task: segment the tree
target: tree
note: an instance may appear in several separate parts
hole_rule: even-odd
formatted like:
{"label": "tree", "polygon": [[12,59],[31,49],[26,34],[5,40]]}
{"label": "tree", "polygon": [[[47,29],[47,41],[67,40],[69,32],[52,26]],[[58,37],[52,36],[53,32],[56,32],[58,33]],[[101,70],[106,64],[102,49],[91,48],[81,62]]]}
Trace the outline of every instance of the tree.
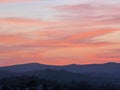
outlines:
{"label": "tree", "polygon": [[42,88],[42,90],[48,90],[48,87],[46,83],[43,83]]}
{"label": "tree", "polygon": [[3,90],[11,90],[6,86],[4,86],[0,89]]}

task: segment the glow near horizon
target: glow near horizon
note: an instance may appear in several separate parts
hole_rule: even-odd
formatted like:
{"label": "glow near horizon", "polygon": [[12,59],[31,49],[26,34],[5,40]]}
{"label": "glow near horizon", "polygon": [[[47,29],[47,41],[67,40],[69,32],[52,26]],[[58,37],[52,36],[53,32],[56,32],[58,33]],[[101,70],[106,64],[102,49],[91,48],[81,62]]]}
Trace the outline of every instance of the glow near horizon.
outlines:
{"label": "glow near horizon", "polygon": [[60,65],[74,63],[80,64],[97,63],[101,63],[109,61],[115,61],[120,62],[120,39],[119,41],[120,35],[120,11],[119,13],[120,7],[120,0],[105,0],[107,1],[102,0],[98,1],[94,0],[66,0],[62,1],[58,0],[51,0],[53,1],[47,0],[28,0],[24,1],[20,0],[0,0],[0,54],[1,52],[0,59],[0,65],[8,65],[20,63],[38,62],[48,64],[58,64]]}

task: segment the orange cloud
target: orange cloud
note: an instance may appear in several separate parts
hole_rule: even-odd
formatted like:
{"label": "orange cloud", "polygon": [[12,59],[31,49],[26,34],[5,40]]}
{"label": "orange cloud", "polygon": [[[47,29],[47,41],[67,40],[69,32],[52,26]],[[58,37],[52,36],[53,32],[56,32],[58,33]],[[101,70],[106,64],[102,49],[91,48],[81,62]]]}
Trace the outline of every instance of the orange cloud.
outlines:
{"label": "orange cloud", "polygon": [[102,62],[107,62],[111,61],[116,62],[120,62],[120,54],[113,52],[112,53],[110,52],[106,53],[102,53],[93,55],[92,56],[91,58],[94,60]]}
{"label": "orange cloud", "polygon": [[38,25],[43,25],[50,24],[50,22],[46,22],[39,20],[35,19],[37,20],[33,19],[29,19],[23,18],[0,18],[0,23],[11,24],[20,24],[25,25],[23,24],[27,24],[31,25],[29,24],[33,25],[35,24]]}
{"label": "orange cloud", "polygon": [[[113,40],[105,41],[104,40],[106,38],[111,39],[113,35],[111,34],[120,30],[119,23],[119,17],[120,13],[118,12],[113,13],[114,10],[119,11],[119,7],[113,6],[110,7],[106,6],[93,6],[85,4],[83,5],[68,6],[60,7],[60,9],[54,8],[58,10],[62,9],[61,10],[66,15],[60,15],[60,21],[56,22],[45,22],[40,20],[21,18],[0,18],[0,25],[1,23],[0,30],[0,60],[2,60],[2,65],[5,65],[5,63],[10,64],[21,63],[34,62],[38,62],[50,64],[56,64],[63,65],[61,64],[80,63],[94,63],[108,61],[112,61],[114,58],[114,61],[119,61],[119,54],[115,52],[113,53],[104,52],[111,48],[114,49],[116,44],[117,46],[118,44],[118,49],[120,44],[116,42],[113,42]],[[100,37],[101,36],[106,36],[102,38],[103,40],[103,41],[96,37]],[[90,50],[87,48],[91,48]]]}
{"label": "orange cloud", "polygon": [[75,34],[71,36],[66,40],[70,41],[79,40],[85,41],[84,40],[93,38],[99,36],[110,33],[115,31],[117,30],[105,29],[100,29],[102,30],[89,31],[85,32],[81,33],[83,32]]}
{"label": "orange cloud", "polygon": [[13,34],[1,35],[0,40],[1,43],[5,45],[6,44],[13,45],[13,46],[17,45],[26,46],[30,46],[37,47],[35,46],[50,47],[71,47],[90,46],[88,45],[93,46],[98,46],[107,45],[114,44],[116,43],[109,42],[105,42],[93,41],[92,39],[98,36],[99,36],[110,33],[117,31],[118,30],[114,30],[102,29],[104,30],[100,30],[90,31],[78,33],[76,34],[77,33],[70,35],[66,35],[66,37],[64,37],[60,36],[64,34],[59,34],[59,32],[55,34],[56,33],[52,33],[49,31],[40,32],[40,31],[34,33],[34,31],[29,33],[30,32],[27,32],[23,34]]}

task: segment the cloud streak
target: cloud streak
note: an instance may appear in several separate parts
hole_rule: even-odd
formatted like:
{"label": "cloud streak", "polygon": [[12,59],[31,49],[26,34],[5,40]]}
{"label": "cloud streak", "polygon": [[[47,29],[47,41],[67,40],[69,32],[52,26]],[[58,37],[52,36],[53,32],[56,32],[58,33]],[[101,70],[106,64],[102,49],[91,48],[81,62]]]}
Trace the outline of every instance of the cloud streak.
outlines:
{"label": "cloud streak", "polygon": [[[57,5],[53,8],[50,4],[51,7],[43,7],[46,9],[53,9],[60,13],[59,14],[59,15],[54,17],[58,17],[59,19],[55,21],[53,20],[49,20],[35,19],[33,17],[29,18],[23,17],[1,17],[0,20],[0,61],[1,65],[7,65],[19,63],[36,62],[51,64],[58,64],[60,65],[74,63],[80,64],[80,63],[84,64],[93,63],[99,63],[109,61],[115,61],[119,62],[120,58],[119,57],[120,55],[118,54],[120,46],[119,37],[120,28],[119,24],[119,20],[120,12],[119,14],[120,7],[116,4],[109,5],[100,3],[101,4],[96,5],[92,3],[83,3],[64,5],[59,6],[59,4],[54,4],[53,6]],[[20,1],[25,4],[24,1],[14,0],[5,0],[3,1],[1,0],[0,3],[11,3],[17,2],[18,5]],[[32,13],[36,14],[40,11],[33,8],[29,12],[31,11],[31,16],[33,15]],[[44,17],[48,18],[48,15]],[[25,2],[30,2],[28,1],[30,0],[26,1]],[[50,1],[45,1],[48,2]],[[44,14],[44,9],[43,12]]]}
{"label": "cloud streak", "polygon": [[[31,1],[35,1],[35,0],[0,0],[0,3],[32,2]],[[36,1],[37,1],[37,0]]]}

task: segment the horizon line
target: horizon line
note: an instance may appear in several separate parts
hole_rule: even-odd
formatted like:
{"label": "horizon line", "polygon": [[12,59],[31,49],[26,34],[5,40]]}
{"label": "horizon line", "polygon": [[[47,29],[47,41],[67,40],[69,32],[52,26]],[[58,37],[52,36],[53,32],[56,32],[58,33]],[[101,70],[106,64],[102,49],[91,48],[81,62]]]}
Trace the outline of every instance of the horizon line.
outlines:
{"label": "horizon line", "polygon": [[35,62],[27,63],[22,63],[18,64],[20,63],[16,64],[8,65],[4,66],[0,66],[0,68],[3,67],[18,66],[21,65],[36,64],[41,65],[56,66],[63,66],[76,65],[95,65],[99,64],[97,65],[104,64],[111,64],[109,63],[114,64],[120,64],[120,62],[116,62],[112,61],[114,62],[111,61],[109,62],[99,63],[95,63],[83,64],[78,64],[74,63],[63,65],[59,65],[51,64],[47,64]]}

